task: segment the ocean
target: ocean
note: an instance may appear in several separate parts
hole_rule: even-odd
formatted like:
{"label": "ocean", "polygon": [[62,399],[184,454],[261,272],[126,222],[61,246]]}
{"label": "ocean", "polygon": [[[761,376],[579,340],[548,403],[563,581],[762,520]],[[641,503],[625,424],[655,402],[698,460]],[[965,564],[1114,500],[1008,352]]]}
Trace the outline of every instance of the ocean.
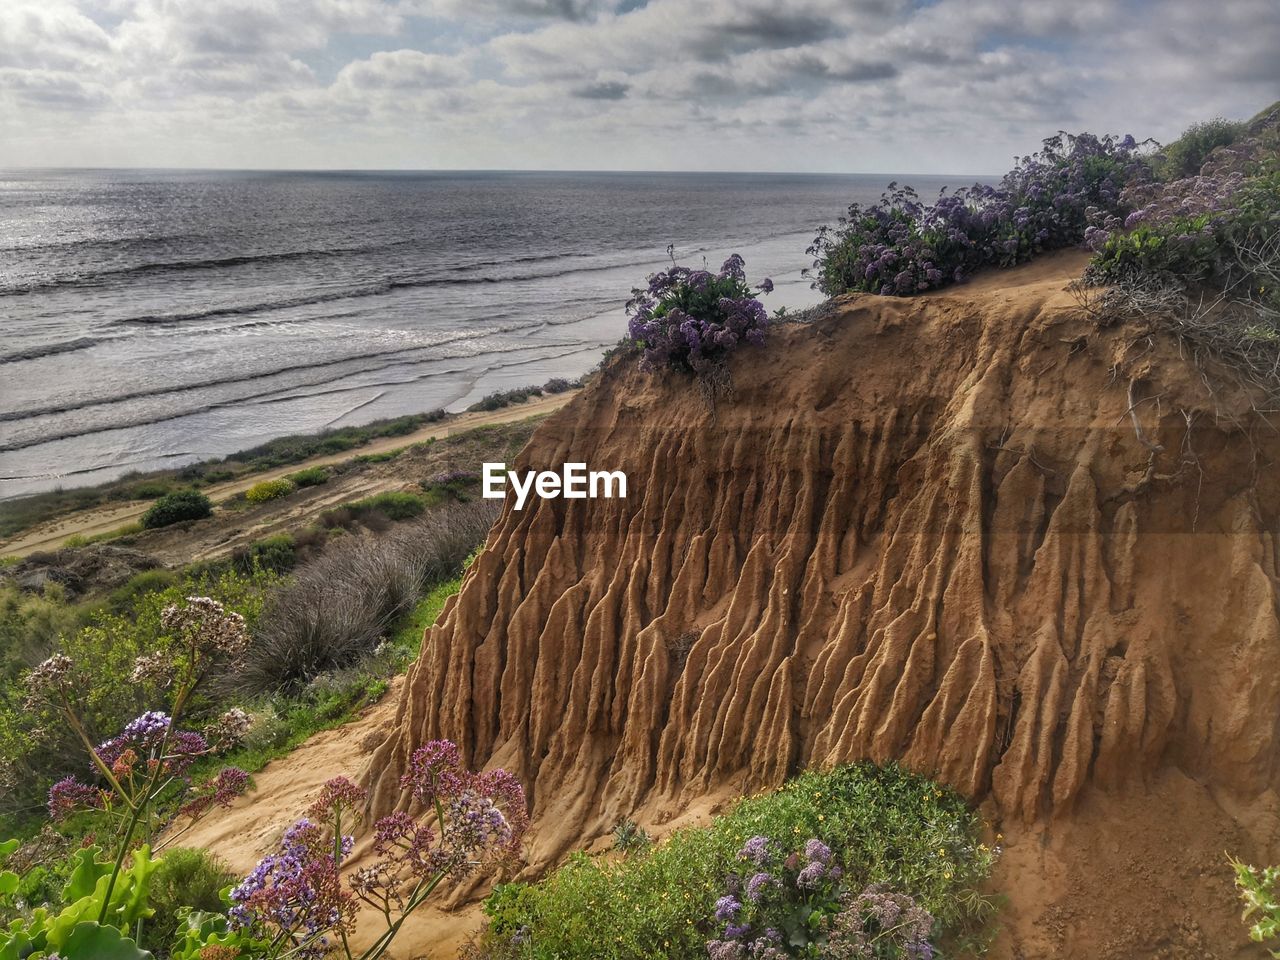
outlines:
{"label": "ocean", "polygon": [[[777,285],[766,306],[799,309],[822,299],[801,274],[816,227],[834,221],[851,202],[877,198],[892,176],[465,172],[269,172],[25,170],[0,172],[0,499],[222,456],[276,437],[439,408],[458,410],[495,391],[586,373],[625,332],[624,304],[631,289],[665,264],[668,243],[683,264],[716,266],[731,253],[741,253],[752,281],[769,275]],[[926,198],[964,178],[916,177],[910,180]]]}

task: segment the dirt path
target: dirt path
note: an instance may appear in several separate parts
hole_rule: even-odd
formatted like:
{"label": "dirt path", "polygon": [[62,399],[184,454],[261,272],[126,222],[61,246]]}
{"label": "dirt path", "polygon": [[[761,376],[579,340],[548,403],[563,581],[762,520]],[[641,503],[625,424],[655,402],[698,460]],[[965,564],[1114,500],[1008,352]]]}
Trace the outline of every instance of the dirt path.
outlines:
{"label": "dirt path", "polygon": [[[308,467],[345,462],[355,457],[386,452],[431,439],[444,437],[485,425],[516,421],[552,412],[565,404],[577,394],[576,390],[550,396],[542,397],[494,411],[465,413],[406,435],[376,440],[350,451],[316,457],[294,464],[246,475],[231,481],[211,485],[202,491],[216,504],[245,491],[256,483],[285,476]],[[38,551],[57,549],[70,537],[77,535],[88,537],[110,532],[130,523],[139,521],[153,501],[130,501],[101,506],[62,516],[36,526],[9,540],[0,541],[0,556],[25,556]]]}

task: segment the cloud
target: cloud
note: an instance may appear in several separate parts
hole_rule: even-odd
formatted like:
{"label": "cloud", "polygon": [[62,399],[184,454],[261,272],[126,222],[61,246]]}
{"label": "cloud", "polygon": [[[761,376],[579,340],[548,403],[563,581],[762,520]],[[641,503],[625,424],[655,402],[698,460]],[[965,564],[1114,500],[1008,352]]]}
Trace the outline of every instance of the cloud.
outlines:
{"label": "cloud", "polygon": [[575,88],[571,91],[574,96],[585,99],[608,100],[620,100],[626,97],[631,85],[621,81],[598,81]]}
{"label": "cloud", "polygon": [[469,71],[460,58],[408,49],[373,53],[369,58],[346,64],[337,75],[334,86],[351,88],[355,92],[386,90],[404,91],[455,86],[469,78]]}
{"label": "cloud", "polygon": [[601,13],[615,11],[619,5],[618,0],[420,0],[411,9],[424,15],[449,18],[474,17],[497,19],[509,18],[554,19],[577,21],[589,20]]}
{"label": "cloud", "polygon": [[0,123],[15,135],[0,139],[0,163],[223,163],[242,166],[510,166],[999,171],[1060,127],[1170,138],[1195,118],[1247,115],[1274,99],[1280,84],[1280,8],[1271,0],[1210,4],[1197,0],[1109,0],[704,0],[0,0]]}

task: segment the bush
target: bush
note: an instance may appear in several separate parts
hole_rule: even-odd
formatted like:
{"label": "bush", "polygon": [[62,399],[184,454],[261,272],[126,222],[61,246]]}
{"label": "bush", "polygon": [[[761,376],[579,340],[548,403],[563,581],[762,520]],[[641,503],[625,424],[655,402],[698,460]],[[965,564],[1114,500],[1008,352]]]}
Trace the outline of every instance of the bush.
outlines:
{"label": "bush", "polygon": [[171,483],[161,480],[142,481],[127,489],[126,495],[131,498],[141,500],[145,499],[152,500],[158,499],[174,491]]}
{"label": "bush", "polygon": [[1161,150],[1156,160],[1156,171],[1163,180],[1174,180],[1194,176],[1200,172],[1202,166],[1214,149],[1234,143],[1245,133],[1247,126],[1244,122],[1216,118],[1191,125],[1178,139]]}
{"label": "bush", "polygon": [[156,913],[144,924],[143,946],[164,955],[173,943],[183,922],[181,912],[186,909],[216,913],[224,908],[220,892],[238,879],[220,859],[201,849],[176,848],[167,850],[159,861],[150,881],[150,904]]}
{"label": "bush", "polygon": [[468,502],[472,499],[481,479],[479,474],[472,471],[455,470],[439,473],[420,483],[427,502],[433,506],[447,501]]}
{"label": "bush", "polygon": [[352,459],[356,464],[372,464],[390,462],[398,458],[405,448],[395,448],[390,450],[374,453],[358,455]]}
{"label": "bush", "polygon": [[156,501],[143,516],[142,521],[143,526],[148,529],[160,528],[181,522],[206,518],[212,514],[212,502],[203,494],[194,490],[185,490],[166,494]]}
{"label": "bush", "polygon": [[325,466],[314,466],[289,474],[288,479],[292,481],[296,487],[302,488],[325,484],[330,478],[330,469]]}
{"label": "bush", "polygon": [[741,343],[763,344],[769,320],[767,312],[756,296],[772,291],[772,281],[766,278],[755,290],[746,283],[743,258],[735,254],[725,261],[718,273],[682,267],[674,263],[670,269],[649,276],[647,289],[634,288],[626,309],[630,318],[627,335],[642,349],[642,365],[648,369],[669,368],[697,374],[706,373],[723,362]]}
{"label": "bush", "polygon": [[395,521],[411,519],[422,514],[427,505],[425,500],[417,494],[401,491],[386,491],[350,504],[350,508],[357,512],[375,512]]}
{"label": "bush", "polygon": [[237,692],[252,695],[299,689],[321,673],[349,665],[376,648],[396,622],[414,608],[427,586],[455,575],[472,549],[484,538],[497,509],[488,501],[439,512],[414,524],[400,526],[379,537],[355,536],[333,542],[320,557],[300,570],[294,581],[274,593],[257,627],[253,643],[238,676],[231,679]]}
{"label": "bush", "polygon": [[297,547],[295,539],[291,534],[285,532],[255,542],[246,547],[233,551],[232,562],[235,568],[246,574],[252,573],[256,568],[276,573],[283,573],[292,569],[297,563]]}
{"label": "bush", "polygon": [[180,576],[177,572],[163,568],[156,568],[135,574],[108,595],[108,606],[113,612],[122,613],[129,611],[143,598],[152,593],[170,588],[179,581]]}
{"label": "bush", "polygon": [[249,488],[245,493],[245,497],[249,502],[257,504],[266,502],[286,496],[294,492],[296,487],[293,481],[287,478],[279,478],[260,481]]}
{"label": "bush", "polygon": [[1046,139],[1040,152],[1021,159],[996,187],[979,184],[942,196],[930,206],[921,203],[915,191],[892,182],[880,202],[866,207],[853,203],[837,229],[823,226],[810,247],[818,289],[831,296],[855,290],[886,295],[909,295],[963,281],[982,268],[1019,264],[1042,252],[1080,244],[1094,219],[1124,212],[1119,195],[1126,183],[1149,176],[1149,165],[1133,139],[1062,134]]}
{"label": "bush", "polygon": [[932,938],[957,950],[980,949],[993,906],[977,889],[988,875],[997,853],[979,841],[979,821],[957,794],[897,768],[861,764],[801,775],[777,792],[745,800],[709,826],[678,831],[665,841],[623,857],[593,858],[580,853],[538,884],[515,883],[498,887],[484,905],[491,922],[483,940],[491,956],[573,960],[663,958],[706,959],[708,941],[723,930],[714,913],[728,877],[743,870],[737,855],[749,838],[764,835],[788,851],[811,837],[829,846],[852,886],[884,884],[897,893],[907,894],[937,919]]}

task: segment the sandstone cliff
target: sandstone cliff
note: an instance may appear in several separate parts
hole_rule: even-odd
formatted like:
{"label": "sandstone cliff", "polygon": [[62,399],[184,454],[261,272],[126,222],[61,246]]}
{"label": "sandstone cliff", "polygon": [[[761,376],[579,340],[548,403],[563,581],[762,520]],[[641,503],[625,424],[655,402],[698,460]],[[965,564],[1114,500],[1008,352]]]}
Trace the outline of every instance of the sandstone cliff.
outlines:
{"label": "sandstone cliff", "polygon": [[1067,254],[939,295],[914,299],[852,298],[820,323],[777,327],[767,348],[743,351],[733,364],[734,399],[712,410],[684,378],[646,375],[622,361],[537,431],[518,467],[551,468],[572,460],[629,474],[628,499],[536,501],[519,513],[508,506],[406,682],[393,735],[374,752],[368,774],[378,814],[398,801],[397,778],[413,746],[436,736],[458,740],[474,764],[506,766],[529,785],[535,819],[530,864],[540,869],[628,816],[659,824],[698,798],[774,786],[799,768],[862,758],[893,759],[940,778],[977,800],[1009,845],[998,879],[1012,900],[1000,950],[1008,956],[1249,956],[1222,851],[1276,858],[1280,684],[1278,419],[1258,414],[1224,368],[1194,359],[1163,334],[1093,325],[1064,288],[1082,262]]}

